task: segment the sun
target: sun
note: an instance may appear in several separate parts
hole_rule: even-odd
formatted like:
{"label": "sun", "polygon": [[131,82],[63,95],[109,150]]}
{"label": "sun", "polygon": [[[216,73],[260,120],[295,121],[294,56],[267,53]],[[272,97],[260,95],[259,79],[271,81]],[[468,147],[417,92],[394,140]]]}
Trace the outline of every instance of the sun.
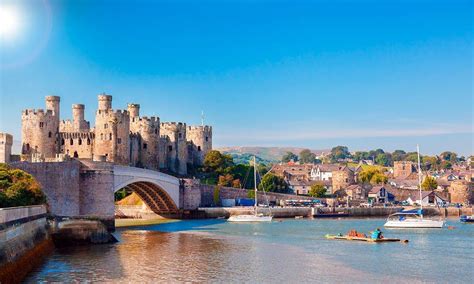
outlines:
{"label": "sun", "polygon": [[21,20],[20,15],[17,9],[12,6],[8,6],[0,5],[0,38],[5,39],[9,39],[15,37],[19,33],[21,26]]}

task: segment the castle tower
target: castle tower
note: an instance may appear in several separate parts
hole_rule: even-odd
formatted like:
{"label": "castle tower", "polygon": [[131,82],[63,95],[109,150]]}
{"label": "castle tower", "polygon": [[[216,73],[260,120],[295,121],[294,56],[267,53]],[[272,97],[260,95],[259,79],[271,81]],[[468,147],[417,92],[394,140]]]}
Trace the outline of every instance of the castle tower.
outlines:
{"label": "castle tower", "polygon": [[82,132],[89,131],[89,124],[84,118],[84,114],[85,106],[82,104],[74,104],[72,105],[73,125],[73,131],[78,132]]}
{"label": "castle tower", "polygon": [[203,165],[204,159],[207,153],[212,150],[212,126],[189,126],[186,133],[187,141],[190,142],[189,148],[190,147],[189,157],[189,162],[198,165]]}
{"label": "castle tower", "polygon": [[131,118],[135,117],[139,117],[140,104],[136,104],[130,103],[132,104],[128,104],[128,111]]}
{"label": "castle tower", "polygon": [[37,154],[41,155],[45,158],[54,158],[58,150],[58,145],[57,140],[59,129],[59,106],[60,98],[56,96],[46,96],[46,110],[40,109],[35,110],[33,109],[24,110],[22,113],[22,154],[31,157],[32,154]]}
{"label": "castle tower", "polygon": [[[141,117],[135,116],[130,118],[130,131],[136,141],[132,141],[130,148],[131,156],[131,165],[142,167],[149,169],[153,169],[158,170],[159,165],[160,118],[156,117]],[[130,108],[129,104],[129,111],[135,114],[138,114],[138,109],[134,108]]]}
{"label": "castle tower", "polygon": [[393,171],[394,178],[399,178],[403,179],[409,177],[412,173],[416,173],[417,171],[413,162],[409,161],[394,161],[394,173]]}
{"label": "castle tower", "polygon": [[13,139],[12,135],[5,133],[0,133],[0,163],[8,163],[10,162],[12,143],[13,145]]}
{"label": "castle tower", "polygon": [[112,110],[112,96],[103,94],[98,96],[99,107],[96,113],[94,148],[93,155],[96,157],[105,156],[107,161],[121,164],[128,165],[130,160],[130,117],[128,112],[124,110]]}
{"label": "castle tower", "polygon": [[112,97],[111,95],[107,95],[104,93],[98,96],[98,109],[99,111],[103,111],[112,109]]}
{"label": "castle tower", "polygon": [[183,175],[187,174],[188,151],[187,147],[186,132],[186,124],[179,122],[180,123],[172,122],[160,123],[160,130],[162,138],[169,137],[166,139],[161,139],[162,141],[166,141],[167,145],[162,145],[161,149],[164,149],[165,153],[165,161],[160,165],[167,168],[172,171]]}

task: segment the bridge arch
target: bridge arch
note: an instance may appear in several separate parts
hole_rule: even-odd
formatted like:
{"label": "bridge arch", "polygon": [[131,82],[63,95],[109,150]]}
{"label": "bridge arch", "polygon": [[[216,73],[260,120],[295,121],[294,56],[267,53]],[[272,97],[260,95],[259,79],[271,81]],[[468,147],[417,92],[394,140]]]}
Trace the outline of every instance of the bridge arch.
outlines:
{"label": "bridge arch", "polygon": [[177,213],[178,209],[177,205],[166,191],[156,184],[152,182],[148,181],[135,181],[124,185],[120,185],[113,191],[115,192],[120,189],[124,188],[125,190],[135,192],[152,211],[157,214],[172,214]]}
{"label": "bridge arch", "polygon": [[113,193],[123,188],[124,188],[128,191],[134,191],[155,214],[173,214],[178,212],[180,201],[180,184],[179,179],[169,175],[160,172],[126,166],[114,165],[114,182]]}

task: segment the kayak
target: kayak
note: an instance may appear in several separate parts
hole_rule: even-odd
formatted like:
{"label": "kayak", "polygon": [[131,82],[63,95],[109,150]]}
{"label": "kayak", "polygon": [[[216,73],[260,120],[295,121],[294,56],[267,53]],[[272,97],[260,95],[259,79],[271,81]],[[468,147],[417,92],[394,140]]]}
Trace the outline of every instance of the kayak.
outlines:
{"label": "kayak", "polygon": [[395,238],[388,238],[376,239],[360,237],[352,237],[345,235],[342,236],[338,235],[331,235],[327,234],[325,237],[328,239],[337,240],[341,240],[358,241],[369,242],[373,243],[390,242],[400,242],[400,241],[404,242],[408,242],[408,240],[402,240]]}

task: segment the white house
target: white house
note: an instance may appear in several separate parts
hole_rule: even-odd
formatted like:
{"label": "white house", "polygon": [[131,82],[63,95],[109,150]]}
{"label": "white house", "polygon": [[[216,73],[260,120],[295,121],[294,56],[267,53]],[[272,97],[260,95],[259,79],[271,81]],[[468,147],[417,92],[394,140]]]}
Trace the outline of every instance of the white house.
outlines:
{"label": "white house", "polygon": [[440,205],[448,201],[442,197],[437,193],[434,191],[422,191],[422,200],[420,203],[420,196],[419,191],[415,191],[411,193],[410,193],[409,197],[405,200],[411,205],[418,204],[422,204],[423,206],[436,205]]}
{"label": "white house", "polygon": [[332,172],[335,171],[339,170],[339,165],[329,164],[320,164],[315,166],[311,169],[310,178],[311,180],[318,181],[327,181],[332,180]]}

